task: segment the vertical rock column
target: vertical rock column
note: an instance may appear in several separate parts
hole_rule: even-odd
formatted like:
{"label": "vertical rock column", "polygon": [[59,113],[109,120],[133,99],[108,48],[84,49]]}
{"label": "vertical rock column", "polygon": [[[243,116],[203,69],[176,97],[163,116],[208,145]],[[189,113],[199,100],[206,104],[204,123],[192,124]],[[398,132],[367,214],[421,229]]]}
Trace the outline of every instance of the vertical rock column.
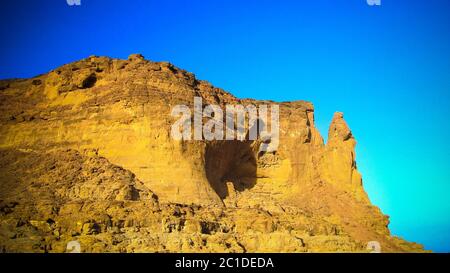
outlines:
{"label": "vertical rock column", "polygon": [[320,166],[321,178],[325,181],[345,190],[353,193],[358,200],[368,201],[367,195],[364,190],[362,184],[362,178],[360,173],[358,172],[355,159],[356,157],[355,151],[356,141],[341,112],[336,112],[333,117],[332,121],[329,128],[327,144],[325,146],[323,155]]}

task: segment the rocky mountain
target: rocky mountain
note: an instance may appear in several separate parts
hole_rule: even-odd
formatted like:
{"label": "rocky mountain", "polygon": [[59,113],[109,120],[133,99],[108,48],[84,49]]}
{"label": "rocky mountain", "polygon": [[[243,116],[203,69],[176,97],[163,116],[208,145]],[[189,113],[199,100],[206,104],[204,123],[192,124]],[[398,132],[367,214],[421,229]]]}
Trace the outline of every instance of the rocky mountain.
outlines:
{"label": "rocky mountain", "polygon": [[0,249],[6,252],[65,252],[68,241],[79,241],[82,252],[367,252],[367,242],[378,241],[383,252],[423,252],[422,246],[390,235],[388,217],[369,202],[355,159],[355,139],[342,114],[336,112],[331,123],[326,145],[314,124],[314,107],[310,102],[300,101],[279,103],[280,137],[277,152],[259,152],[260,140],[175,140],[170,137],[171,127],[177,118],[170,114],[173,106],[183,104],[193,108],[193,97],[201,97],[204,104],[226,105],[233,104],[270,104],[274,102],[237,98],[225,91],[195,78],[193,74],[165,62],[150,62],[137,53],[124,60],[92,56],[30,79],[0,80]]}

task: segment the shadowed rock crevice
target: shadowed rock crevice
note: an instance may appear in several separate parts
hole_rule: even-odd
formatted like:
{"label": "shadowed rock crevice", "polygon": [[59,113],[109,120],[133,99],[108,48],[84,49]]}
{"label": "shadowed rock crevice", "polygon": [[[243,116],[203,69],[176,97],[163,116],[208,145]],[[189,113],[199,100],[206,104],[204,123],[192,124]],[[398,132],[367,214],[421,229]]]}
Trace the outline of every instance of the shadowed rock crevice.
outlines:
{"label": "shadowed rock crevice", "polygon": [[83,89],[90,88],[94,87],[97,81],[97,78],[95,74],[93,73],[88,76],[82,81],[81,88]]}
{"label": "shadowed rock crevice", "polygon": [[240,141],[236,140],[232,141],[219,141],[207,143],[205,157],[205,169],[207,178],[209,183],[222,200],[223,199],[230,195],[228,186],[227,188],[227,183],[232,183],[235,190],[240,191],[251,188],[255,185],[256,181],[257,160],[252,145],[254,141]]}

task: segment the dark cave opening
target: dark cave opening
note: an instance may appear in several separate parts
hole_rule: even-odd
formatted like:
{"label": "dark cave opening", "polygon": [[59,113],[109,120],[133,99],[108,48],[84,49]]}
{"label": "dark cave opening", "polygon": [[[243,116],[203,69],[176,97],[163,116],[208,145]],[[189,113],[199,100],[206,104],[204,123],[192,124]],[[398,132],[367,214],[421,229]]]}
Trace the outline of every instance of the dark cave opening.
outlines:
{"label": "dark cave opening", "polygon": [[206,176],[210,184],[222,200],[226,198],[230,194],[228,191],[227,182],[232,182],[233,186],[236,191],[243,191],[252,188],[256,182],[257,160],[253,147],[254,141],[241,141],[237,140],[229,141],[225,140],[223,141],[214,141],[207,143],[205,157]]}
{"label": "dark cave opening", "polygon": [[84,89],[94,87],[95,83],[96,85],[97,78],[95,74],[91,74],[83,80],[82,85],[81,83],[81,88]]}

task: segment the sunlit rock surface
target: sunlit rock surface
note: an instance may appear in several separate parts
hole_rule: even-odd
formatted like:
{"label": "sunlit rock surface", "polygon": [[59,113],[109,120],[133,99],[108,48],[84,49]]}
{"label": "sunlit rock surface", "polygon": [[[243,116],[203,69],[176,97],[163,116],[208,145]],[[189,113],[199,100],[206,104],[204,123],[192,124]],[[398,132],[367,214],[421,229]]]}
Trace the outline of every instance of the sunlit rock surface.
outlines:
{"label": "sunlit rock surface", "polygon": [[7,252],[65,252],[67,243],[75,240],[80,243],[82,252],[366,252],[368,241],[379,241],[382,252],[408,252],[423,251],[422,246],[391,236],[388,227],[389,220],[377,207],[372,206],[364,190],[361,175],[357,170],[355,151],[356,141],[341,113],[336,113],[331,124],[326,145],[314,124],[314,109],[312,103],[301,101],[280,103],[280,144],[277,152],[259,152],[260,141],[175,141],[170,136],[171,125],[178,119],[170,114],[175,105],[184,104],[193,109],[194,96],[201,97],[204,104],[216,104],[224,108],[226,104],[273,104],[269,101],[242,100],[204,81],[197,80],[193,74],[165,62],[152,62],[135,53],[127,61],[95,56],[60,67],[46,74],[30,79],[0,80],[0,250]]}

